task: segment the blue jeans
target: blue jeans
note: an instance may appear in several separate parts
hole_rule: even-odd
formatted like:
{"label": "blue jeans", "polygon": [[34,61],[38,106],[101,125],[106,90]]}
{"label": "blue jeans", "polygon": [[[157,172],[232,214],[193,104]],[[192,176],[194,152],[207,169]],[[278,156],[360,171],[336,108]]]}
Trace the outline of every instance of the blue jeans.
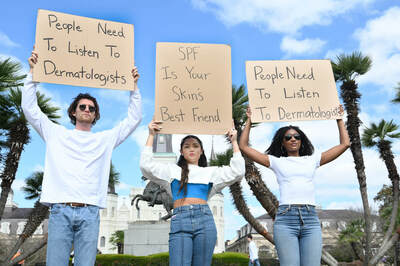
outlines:
{"label": "blue jeans", "polygon": [[254,261],[253,259],[253,263],[250,259],[249,262],[249,266],[260,266],[259,259],[255,259]]}
{"label": "blue jeans", "polygon": [[83,265],[93,266],[96,258],[99,229],[99,207],[95,206],[77,207],[73,207],[63,204],[53,204],[50,211],[48,230],[48,235],[47,252],[46,265],[51,266],[68,266],[69,262],[69,256],[71,251],[72,243],[74,244],[74,261],[76,266],[85,266]]}
{"label": "blue jeans", "polygon": [[169,235],[169,264],[174,266],[193,265],[204,266],[211,265],[212,257],[217,238],[217,233],[215,224],[210,207],[206,204],[198,204],[194,205],[188,205],[174,208],[172,217],[171,218],[171,229]]}
{"label": "blue jeans", "polygon": [[274,224],[274,233],[273,231],[274,240],[281,266],[295,266],[299,265],[306,266],[320,266],[322,247],[322,236],[320,223],[314,206],[308,205],[299,206],[281,205],[278,210]]}

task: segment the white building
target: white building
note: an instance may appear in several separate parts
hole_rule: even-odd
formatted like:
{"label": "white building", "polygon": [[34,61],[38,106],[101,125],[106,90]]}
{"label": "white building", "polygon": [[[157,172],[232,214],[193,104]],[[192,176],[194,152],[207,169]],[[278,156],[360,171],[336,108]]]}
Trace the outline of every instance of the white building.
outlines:
{"label": "white building", "polygon": [[[130,206],[132,199],[139,194],[143,194],[144,188],[132,188],[128,199],[124,199],[122,206],[118,209],[118,194],[108,193],[107,208],[100,211],[100,223],[98,249],[103,253],[117,253],[117,250],[109,250],[112,246],[108,243],[111,236],[115,231],[128,229],[128,223],[139,221],[158,221],[161,217],[165,216],[167,212],[162,205],[156,205],[153,207],[148,207],[147,202],[141,201],[139,203],[140,210],[137,210],[135,204],[134,206]],[[217,241],[214,252],[217,253],[221,253],[225,251],[224,234],[224,198],[223,194],[215,194],[208,202],[208,204],[213,213],[214,218],[217,229]],[[155,139],[153,149],[155,160],[166,163],[176,163],[177,159],[176,154],[172,152],[172,148],[171,135],[158,134]],[[213,151],[210,157],[214,156]]]}

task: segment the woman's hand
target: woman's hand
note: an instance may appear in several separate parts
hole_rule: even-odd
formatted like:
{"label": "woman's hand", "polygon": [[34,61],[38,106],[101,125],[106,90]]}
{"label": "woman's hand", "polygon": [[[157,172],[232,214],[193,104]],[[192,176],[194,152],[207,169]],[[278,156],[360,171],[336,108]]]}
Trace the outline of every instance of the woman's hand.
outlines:
{"label": "woman's hand", "polygon": [[250,122],[251,124],[251,118],[252,112],[250,106],[248,106],[246,110],[246,114],[248,119],[247,118],[247,122]]}
{"label": "woman's hand", "polygon": [[154,136],[163,128],[159,125],[163,123],[160,121],[155,121],[154,116],[153,117],[152,121],[148,124],[149,134],[150,135]]}
{"label": "woman's hand", "polygon": [[228,130],[225,134],[229,139],[231,142],[232,143],[237,141],[237,130],[235,128],[234,122],[232,119],[232,128]]}

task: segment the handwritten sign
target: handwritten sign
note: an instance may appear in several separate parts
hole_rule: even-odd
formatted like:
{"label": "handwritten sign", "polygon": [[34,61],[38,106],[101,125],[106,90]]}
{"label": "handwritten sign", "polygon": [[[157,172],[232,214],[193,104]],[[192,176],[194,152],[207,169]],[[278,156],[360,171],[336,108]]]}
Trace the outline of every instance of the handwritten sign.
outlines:
{"label": "handwritten sign", "polygon": [[246,61],[246,73],[249,99],[249,103],[252,110],[252,122],[259,122],[293,121],[312,120],[322,120],[337,119],[341,117],[338,112],[339,100],[332,70],[331,64],[329,60],[284,60],[280,61]]}
{"label": "handwritten sign", "polygon": [[129,90],[134,90],[134,82],[131,73],[134,63],[134,38],[133,25],[70,15],[41,9],[38,11],[35,49],[39,54],[38,62],[34,69],[33,76],[33,81],[79,86],[114,89]]}
{"label": "handwritten sign", "polygon": [[161,133],[172,134],[224,134],[232,125],[231,49],[229,45],[211,44],[173,43],[157,43],[156,52],[156,84],[155,107],[155,119],[163,122]]}

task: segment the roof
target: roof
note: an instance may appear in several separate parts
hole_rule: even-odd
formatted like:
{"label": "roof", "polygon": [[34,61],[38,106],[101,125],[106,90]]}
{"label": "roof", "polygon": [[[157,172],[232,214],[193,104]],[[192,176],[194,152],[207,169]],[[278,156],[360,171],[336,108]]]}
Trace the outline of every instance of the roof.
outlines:
{"label": "roof", "polygon": [[[9,212],[4,212],[2,219],[2,220],[9,219],[28,219],[31,212],[32,212],[33,208],[14,208]],[[45,218],[48,218],[48,214],[47,217]]]}

